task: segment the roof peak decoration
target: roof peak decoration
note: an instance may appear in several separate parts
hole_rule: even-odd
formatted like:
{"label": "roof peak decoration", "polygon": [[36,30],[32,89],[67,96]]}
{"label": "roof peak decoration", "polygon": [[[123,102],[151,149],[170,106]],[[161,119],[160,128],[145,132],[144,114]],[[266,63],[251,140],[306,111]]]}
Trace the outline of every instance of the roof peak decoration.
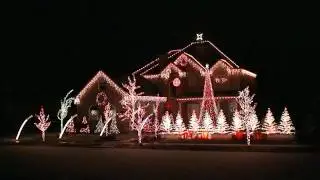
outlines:
{"label": "roof peak decoration", "polygon": [[196,35],[197,37],[196,36],[196,41],[203,41],[203,33],[197,33]]}
{"label": "roof peak decoration", "polygon": [[[203,33],[197,33],[196,36],[196,41],[190,43],[186,46],[184,48],[168,52],[168,59],[169,59],[183,52],[183,53],[187,53],[185,51],[190,47],[194,45],[207,43],[214,49],[226,60],[231,64],[237,68],[239,68],[239,66],[225,54],[216,46],[211,42],[207,40],[203,40]],[[147,72],[156,67],[159,65],[160,58],[159,57],[154,60],[150,62],[144,66],[132,73],[134,75],[138,74],[138,73],[142,75],[146,74]],[[200,66],[204,67],[203,65]]]}

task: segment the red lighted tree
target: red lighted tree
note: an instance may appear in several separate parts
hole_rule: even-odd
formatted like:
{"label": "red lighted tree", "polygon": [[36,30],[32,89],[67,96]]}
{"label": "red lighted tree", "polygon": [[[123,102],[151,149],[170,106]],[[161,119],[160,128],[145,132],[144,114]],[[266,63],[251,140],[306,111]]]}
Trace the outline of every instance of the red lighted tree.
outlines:
{"label": "red lighted tree", "polygon": [[206,70],[203,74],[205,77],[205,79],[203,91],[203,97],[201,105],[200,113],[199,117],[199,121],[202,123],[205,112],[208,112],[210,116],[214,123],[215,125],[215,118],[217,111],[214,95],[214,94],[211,81],[211,76],[210,78],[211,72],[209,71],[209,67],[210,66],[206,65]]}

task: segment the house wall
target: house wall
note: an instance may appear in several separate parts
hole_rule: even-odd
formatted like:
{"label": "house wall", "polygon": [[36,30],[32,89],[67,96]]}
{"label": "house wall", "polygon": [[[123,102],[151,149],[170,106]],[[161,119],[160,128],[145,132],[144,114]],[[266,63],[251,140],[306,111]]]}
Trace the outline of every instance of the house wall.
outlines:
{"label": "house wall", "polygon": [[[90,127],[90,131],[93,132],[97,123],[97,120],[90,118],[89,113],[89,109],[95,107],[99,110],[100,114],[103,118],[104,119],[103,113],[103,109],[102,108],[97,106],[96,99],[97,94],[102,90],[100,86],[102,85],[100,84],[106,84],[103,79],[102,77],[101,79],[93,84],[89,90],[87,90],[86,94],[81,97],[80,103],[77,107],[78,118],[75,122],[75,125],[78,132],[82,126],[82,119],[85,115],[86,116]],[[111,104],[112,108],[116,110],[117,113],[121,111],[121,106],[119,102],[120,102],[121,98],[122,98],[120,94],[112,88],[107,85],[104,92],[106,93],[107,97],[107,101]],[[128,131],[128,124],[123,121],[122,121],[117,117],[116,116],[117,122],[117,124],[120,132],[124,132]]]}

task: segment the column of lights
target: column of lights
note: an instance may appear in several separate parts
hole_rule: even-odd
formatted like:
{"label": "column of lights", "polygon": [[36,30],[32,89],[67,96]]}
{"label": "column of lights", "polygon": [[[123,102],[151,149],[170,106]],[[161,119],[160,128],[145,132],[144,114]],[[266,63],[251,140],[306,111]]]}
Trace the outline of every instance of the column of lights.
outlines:
{"label": "column of lights", "polygon": [[90,90],[96,81],[100,79],[98,78],[103,78],[111,87],[121,94],[121,96],[128,94],[123,90],[115,83],[111,80],[111,78],[106,75],[103,71],[99,71],[87,84],[80,92],[76,97],[77,97],[77,103],[80,104],[81,100],[82,97],[86,94],[88,90]]}

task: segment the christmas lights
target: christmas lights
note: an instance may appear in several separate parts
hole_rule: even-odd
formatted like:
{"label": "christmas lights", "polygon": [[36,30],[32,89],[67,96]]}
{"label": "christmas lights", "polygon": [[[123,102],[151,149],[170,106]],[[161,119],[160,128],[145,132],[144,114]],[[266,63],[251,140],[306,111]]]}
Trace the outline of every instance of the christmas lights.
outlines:
{"label": "christmas lights", "polygon": [[68,98],[68,97],[73,91],[74,90],[70,90],[66,95],[62,101],[61,99],[61,107],[58,112],[57,115],[57,116],[60,121],[60,133],[62,132],[63,126],[63,121],[67,116],[68,112],[68,108],[72,106],[71,105],[75,98],[73,97]]}
{"label": "christmas lights", "polygon": [[166,80],[168,80],[172,71],[172,70],[176,72],[177,74],[178,72],[179,77],[186,77],[186,73],[181,70],[175,65],[173,63],[169,63],[168,67],[167,65],[162,71],[161,70],[160,77]]}
{"label": "christmas lights", "polygon": [[241,121],[243,121],[245,125],[246,131],[247,141],[247,145],[250,145],[250,129],[251,131],[250,124],[250,118],[251,118],[253,113],[255,112],[256,104],[253,104],[253,99],[255,95],[253,94],[251,97],[250,94],[249,87],[246,87],[244,90],[240,91],[239,90],[239,95],[237,99],[240,107],[240,109],[239,113]]}
{"label": "christmas lights", "polygon": [[174,119],[171,119],[171,118],[168,111],[167,112],[166,110],[165,115],[162,116],[162,121],[160,125],[160,129],[163,131],[164,131],[169,134],[173,129],[174,128],[170,125],[172,125],[172,120]]}
{"label": "christmas lights", "polygon": [[96,97],[96,101],[97,105],[101,107],[101,106],[105,106],[107,102],[107,94],[106,96],[105,92],[99,92]]}
{"label": "christmas lights", "polygon": [[112,120],[111,121],[110,130],[108,134],[113,134],[111,135],[117,134],[121,133],[120,132],[117,126],[117,123],[116,118],[111,118]]}
{"label": "christmas lights", "polygon": [[19,142],[19,138],[23,128],[25,125],[29,120],[30,119],[34,116],[32,115],[29,116],[29,117],[25,119],[20,127],[18,132],[16,136],[16,142]]}
{"label": "christmas lights", "polygon": [[104,109],[104,113],[102,114],[104,114],[105,122],[103,127],[100,133],[100,136],[102,136],[105,131],[106,136],[107,134],[108,136],[108,125],[110,121],[114,118],[115,118],[115,112],[111,110],[111,104],[109,103],[108,102]]}
{"label": "christmas lights", "polygon": [[241,120],[239,116],[239,114],[238,110],[235,110],[232,120],[232,123],[231,128],[230,128],[233,133],[237,133],[236,132],[246,129],[244,128],[244,124]]}
{"label": "christmas lights", "polygon": [[176,121],[174,127],[175,131],[179,133],[180,134],[186,130],[186,129],[185,125],[181,116],[181,114],[179,111],[176,117]]}
{"label": "christmas lights", "polygon": [[104,126],[103,119],[102,121],[102,116],[100,116],[100,118],[96,126],[96,130],[95,128],[94,133],[100,133],[102,130]]}
{"label": "christmas lights", "polygon": [[[69,125],[71,123],[73,123],[73,119],[78,116],[77,115],[76,113],[75,115],[71,116],[64,126],[61,132],[60,131],[59,139],[61,139],[66,129]],[[80,131],[81,133],[81,130]]]}
{"label": "christmas lights", "polygon": [[47,117],[44,111],[44,109],[42,105],[40,111],[39,115],[35,115],[39,121],[39,123],[34,123],[38,129],[42,132],[42,139],[44,143],[45,141],[45,132],[48,128],[50,126],[51,122],[47,121],[49,120],[49,114]]}
{"label": "christmas lights", "polygon": [[80,133],[90,134],[88,133],[90,133],[90,129],[88,124],[86,116],[84,116],[82,122],[82,124],[86,125],[86,128],[82,128],[80,129]]}
{"label": "christmas lights", "polygon": [[229,129],[228,125],[226,121],[226,118],[222,109],[221,109],[218,115],[216,124],[215,133],[221,134],[225,134],[227,133]]}
{"label": "christmas lights", "polygon": [[250,125],[250,126],[252,133],[259,128],[260,128],[260,126],[258,118],[256,112],[254,111],[251,116],[249,121]]}
{"label": "christmas lights", "polygon": [[79,99],[79,103],[81,103],[81,98],[86,94],[88,90],[90,90],[95,83],[100,79],[102,79],[106,81],[112,88],[122,96],[126,95],[127,93],[123,90],[115,83],[113,82],[111,78],[107,76],[104,72],[100,71],[87,83],[87,84],[80,92],[76,97]]}
{"label": "christmas lights", "polygon": [[295,132],[295,128],[292,122],[286,107],[285,107],[283,112],[281,116],[281,120],[280,123],[278,127],[278,132],[281,134],[294,134]]}
{"label": "christmas lights", "polygon": [[206,111],[204,117],[202,125],[202,129],[203,129],[208,132],[213,132],[214,129],[213,122],[208,112],[209,111]]}
{"label": "christmas lights", "polygon": [[[179,102],[183,102],[194,101],[202,101],[203,99],[203,97],[191,97],[189,98],[179,98],[175,99]],[[224,96],[220,97],[215,97],[215,100],[224,100],[237,99],[237,96]]]}
{"label": "christmas lights", "polygon": [[277,130],[275,120],[272,113],[270,108],[268,108],[264,121],[263,125],[262,126],[262,130],[267,134],[272,134],[276,133],[276,128]]}
{"label": "christmas lights", "polygon": [[[158,112],[160,103],[160,101],[156,101],[155,104],[154,106],[153,104],[153,112],[155,116],[154,121],[154,130],[155,138],[159,137],[158,136],[158,132],[160,128],[158,116]],[[159,94],[156,96],[159,97]]]}
{"label": "christmas lights", "polygon": [[210,72],[208,68],[207,67],[205,74],[205,81],[203,89],[203,99],[201,104],[199,121],[202,121],[203,116],[206,111],[208,111],[209,115],[210,115],[211,119],[214,119],[217,113],[217,109],[216,104],[214,97],[214,94],[211,81]]}
{"label": "christmas lights", "polygon": [[146,114],[145,108],[147,108],[149,104],[143,105],[140,104],[140,102],[138,102],[137,109],[137,116],[133,124],[133,129],[137,131],[138,137],[138,141],[140,145],[142,142],[142,131],[144,128],[144,127],[150,119],[150,117],[154,114],[149,114],[147,117]]}
{"label": "christmas lights", "polygon": [[128,82],[127,84],[123,84],[123,87],[128,91],[128,95],[124,96],[120,102],[121,105],[124,110],[124,112],[119,113],[118,117],[119,116],[122,120],[129,120],[130,129],[133,130],[133,124],[135,120],[136,113],[136,108],[137,96],[143,95],[143,92],[138,93],[135,91],[141,87],[139,86],[137,86],[135,77],[134,76],[132,80],[129,76],[128,78]]}
{"label": "christmas lights", "polygon": [[193,110],[191,117],[189,121],[189,130],[195,132],[197,132],[199,129],[199,125],[195,110]]}
{"label": "christmas lights", "polygon": [[200,34],[195,34],[197,35],[196,40],[197,41],[202,41],[203,39],[203,33],[198,33]]}
{"label": "christmas lights", "polygon": [[66,129],[66,132],[69,133],[76,133],[74,126],[74,122],[75,121],[71,120]]}
{"label": "christmas lights", "polygon": [[178,87],[180,86],[181,82],[179,78],[175,78],[172,83],[173,83],[173,86]]}
{"label": "christmas lights", "polygon": [[187,53],[184,52],[184,53],[179,56],[174,62],[175,65],[182,64],[183,64],[187,63],[188,64],[193,68],[200,72],[202,72],[206,70],[204,66],[191,55]]}

